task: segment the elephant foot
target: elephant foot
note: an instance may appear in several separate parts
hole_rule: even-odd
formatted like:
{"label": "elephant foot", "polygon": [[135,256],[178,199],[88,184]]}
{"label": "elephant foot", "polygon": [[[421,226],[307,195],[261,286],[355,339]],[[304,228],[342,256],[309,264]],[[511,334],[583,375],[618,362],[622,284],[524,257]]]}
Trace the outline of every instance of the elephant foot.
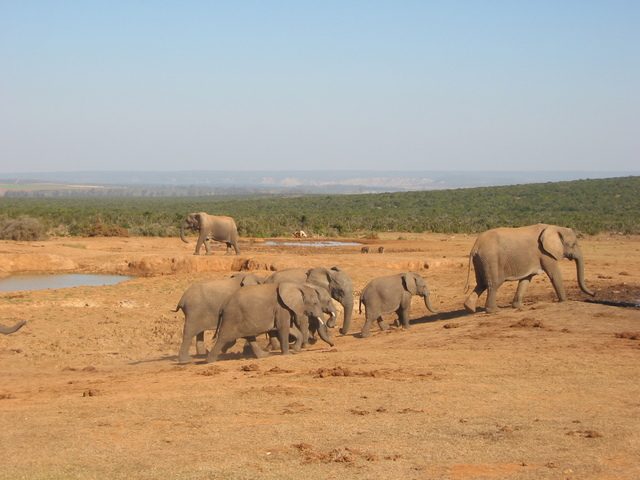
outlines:
{"label": "elephant foot", "polygon": [[343,335],[347,335],[348,333],[348,331],[342,328],[340,328],[339,331],[340,334]]}
{"label": "elephant foot", "polygon": [[191,358],[189,357],[179,357],[177,361],[178,364],[183,365],[191,363]]}
{"label": "elephant foot", "polygon": [[[378,324],[381,331],[384,331],[389,330],[389,326],[383,321],[379,321]],[[394,326],[399,326],[399,323],[396,321],[394,324]]]}
{"label": "elephant foot", "polygon": [[512,302],[512,307],[515,309],[521,309],[523,305],[521,302],[517,302],[516,301]]}
{"label": "elephant foot", "polygon": [[498,313],[499,309],[497,306],[486,306],[485,309],[486,313],[491,314]]}
{"label": "elephant foot", "polygon": [[364,330],[360,332],[360,338],[366,338],[370,336],[371,335],[369,331],[364,331]]}
{"label": "elephant foot", "polygon": [[476,311],[476,302],[474,301],[467,300],[466,302],[465,300],[464,306],[465,310],[469,313],[475,313]]}

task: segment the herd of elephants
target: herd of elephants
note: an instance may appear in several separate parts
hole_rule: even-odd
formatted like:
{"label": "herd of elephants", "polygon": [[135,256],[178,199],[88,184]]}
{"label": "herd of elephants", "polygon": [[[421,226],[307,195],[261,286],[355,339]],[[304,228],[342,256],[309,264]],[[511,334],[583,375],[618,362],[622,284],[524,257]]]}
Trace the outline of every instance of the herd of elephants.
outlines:
{"label": "herd of elephants", "polygon": [[[185,317],[182,342],[178,356],[179,363],[189,363],[190,347],[195,336],[197,354],[206,356],[208,362],[214,362],[240,339],[244,339],[257,359],[269,355],[256,341],[264,333],[270,338],[269,347],[287,354],[290,348],[296,351],[316,341],[316,335],[329,345],[334,346],[329,330],[337,325],[337,313],[332,300],[341,304],[344,313],[340,334],[349,333],[354,306],[354,287],[345,270],[335,267],[295,268],[278,271],[265,278],[249,273],[237,273],[228,278],[195,282],[184,292],[175,309],[183,311]],[[567,299],[558,262],[563,259],[575,260],[579,288],[588,295],[595,295],[585,286],[583,257],[575,233],[569,228],[544,224],[538,224],[523,227],[491,229],[479,235],[469,255],[467,287],[472,263],[475,271],[476,285],[463,304],[469,313],[475,312],[478,297],[487,291],[485,310],[490,313],[497,310],[496,296],[498,288],[506,281],[519,281],[512,305],[521,307],[524,294],[533,276],[545,272],[548,276],[560,301]],[[359,300],[359,311],[364,305],[365,321],[360,332],[360,337],[368,337],[374,320],[383,331],[388,327],[381,316],[396,312],[399,326],[408,328],[412,295],[421,296],[429,312],[437,313],[431,304],[425,280],[418,273],[406,272],[372,279],[362,290]],[[198,231],[198,237],[194,254],[198,255],[202,246],[210,253],[209,240],[224,242],[228,252],[239,253],[237,228],[233,218],[200,212],[188,214],[180,230],[180,238],[185,242],[184,229]],[[204,342],[204,331],[215,331],[213,347],[207,352]],[[0,333],[13,333],[25,323],[20,322],[12,327],[0,327]]]}

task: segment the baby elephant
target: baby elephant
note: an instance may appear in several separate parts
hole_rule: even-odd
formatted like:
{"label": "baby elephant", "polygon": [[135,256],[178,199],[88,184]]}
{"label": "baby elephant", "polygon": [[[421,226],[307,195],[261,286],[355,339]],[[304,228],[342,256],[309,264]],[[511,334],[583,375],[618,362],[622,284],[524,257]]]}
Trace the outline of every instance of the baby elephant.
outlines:
{"label": "baby elephant", "polygon": [[408,272],[405,273],[381,277],[374,279],[368,283],[361,294],[359,307],[361,313],[362,303],[365,307],[365,322],[361,331],[361,337],[366,337],[370,335],[370,328],[373,320],[377,320],[381,330],[385,330],[389,327],[383,322],[382,315],[388,313],[397,312],[398,319],[403,328],[409,328],[409,317],[412,295],[419,295],[423,297],[427,309],[433,313],[438,313],[431,305],[427,286],[423,278],[418,273]]}

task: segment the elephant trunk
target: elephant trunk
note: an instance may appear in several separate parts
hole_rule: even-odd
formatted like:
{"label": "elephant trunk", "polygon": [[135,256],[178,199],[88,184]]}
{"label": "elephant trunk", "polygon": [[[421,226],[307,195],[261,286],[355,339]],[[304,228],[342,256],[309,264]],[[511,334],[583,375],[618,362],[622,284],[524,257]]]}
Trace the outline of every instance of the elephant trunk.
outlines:
{"label": "elephant trunk", "polygon": [[595,296],[595,293],[587,288],[585,284],[584,277],[584,263],[583,258],[581,252],[573,257],[576,263],[577,278],[580,289],[585,293],[590,296]]}
{"label": "elephant trunk", "polygon": [[334,346],[334,343],[327,329],[327,325],[320,319],[319,318],[317,319],[318,323],[318,327],[317,332],[321,339],[332,347]]}
{"label": "elephant trunk", "polygon": [[327,320],[326,324],[328,328],[334,328],[336,324],[337,315],[336,314],[333,310],[332,312],[329,312],[330,318]]}
{"label": "elephant trunk", "polygon": [[436,309],[435,310],[431,304],[428,293],[426,293],[423,298],[424,298],[424,302],[426,307],[431,313],[437,314],[439,313]]}
{"label": "elephant trunk", "polygon": [[5,327],[7,326],[0,325],[0,334],[6,334],[4,335],[10,334],[15,332],[21,328],[26,324],[26,320],[22,320],[10,327]]}
{"label": "elephant trunk", "polygon": [[192,226],[185,220],[180,226],[180,240],[181,240],[185,243],[190,243],[188,242],[190,241],[185,238],[184,237],[184,229],[186,228],[190,230],[193,230],[193,226]]}
{"label": "elephant trunk", "polygon": [[340,329],[340,333],[344,335],[348,333],[350,326],[352,318],[353,310],[353,294],[350,292],[346,292],[345,295],[340,303],[342,304],[344,311],[344,319],[342,328]]}
{"label": "elephant trunk", "polygon": [[187,241],[184,236],[184,232],[185,226],[188,228],[190,228],[186,221],[184,222],[183,222],[180,228],[180,237],[183,242],[188,243],[188,239]]}

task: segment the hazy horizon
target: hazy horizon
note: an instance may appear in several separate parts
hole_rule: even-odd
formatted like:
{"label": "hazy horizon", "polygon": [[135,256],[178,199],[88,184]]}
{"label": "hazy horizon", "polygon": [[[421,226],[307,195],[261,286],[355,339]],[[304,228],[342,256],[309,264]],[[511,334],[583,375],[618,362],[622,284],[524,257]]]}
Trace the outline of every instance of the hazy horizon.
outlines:
{"label": "hazy horizon", "polygon": [[0,174],[63,171],[176,171],[193,170],[270,171],[307,170],[434,171],[632,171],[638,165],[640,95],[640,3],[625,1],[420,2],[310,1],[241,2],[0,2]]}

